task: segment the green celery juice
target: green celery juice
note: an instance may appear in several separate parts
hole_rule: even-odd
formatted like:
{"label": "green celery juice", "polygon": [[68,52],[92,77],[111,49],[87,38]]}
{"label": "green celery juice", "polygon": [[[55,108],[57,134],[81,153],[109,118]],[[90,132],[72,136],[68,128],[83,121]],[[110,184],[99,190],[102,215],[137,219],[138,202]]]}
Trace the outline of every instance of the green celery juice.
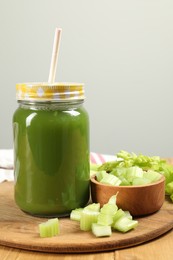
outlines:
{"label": "green celery juice", "polygon": [[[31,101],[19,99],[19,107],[14,114],[13,120],[15,167],[15,200],[18,206],[24,211],[33,215],[46,217],[47,216],[64,216],[69,214],[72,209],[85,206],[89,199],[89,121],[88,114],[83,106],[83,100],[80,95],[72,99],[62,96],[60,101],[52,102],[42,101],[37,97],[38,100]],[[56,86],[55,94],[63,94],[66,90],[65,85],[63,91]],[[31,94],[29,91],[30,97],[36,95],[34,91],[38,91],[34,84]],[[21,90],[28,93],[29,90],[24,88],[19,88],[21,95]],[[70,94],[72,95],[74,91],[72,88]]]}

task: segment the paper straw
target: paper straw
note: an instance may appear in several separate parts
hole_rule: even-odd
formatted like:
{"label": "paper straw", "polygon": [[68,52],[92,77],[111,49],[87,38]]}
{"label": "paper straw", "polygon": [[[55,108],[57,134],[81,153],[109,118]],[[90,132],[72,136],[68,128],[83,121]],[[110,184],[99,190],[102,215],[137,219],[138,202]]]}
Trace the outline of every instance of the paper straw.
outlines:
{"label": "paper straw", "polygon": [[55,33],[53,47],[51,62],[49,76],[48,82],[50,83],[54,83],[55,79],[56,72],[57,66],[58,55],[59,51],[60,41],[62,29],[60,28],[56,28]]}

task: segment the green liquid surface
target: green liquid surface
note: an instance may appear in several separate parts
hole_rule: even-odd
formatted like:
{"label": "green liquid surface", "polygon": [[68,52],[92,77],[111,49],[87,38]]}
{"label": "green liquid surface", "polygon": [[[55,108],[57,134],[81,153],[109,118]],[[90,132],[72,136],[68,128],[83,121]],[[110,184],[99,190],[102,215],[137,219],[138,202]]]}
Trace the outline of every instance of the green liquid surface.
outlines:
{"label": "green liquid surface", "polygon": [[15,200],[19,207],[24,211],[34,215],[47,216],[62,216],[68,214],[72,209],[85,206],[89,199],[89,124],[88,115],[84,108],[82,106],[72,109],[61,109],[47,110],[41,109],[33,109],[25,107],[19,107],[16,111],[13,118],[14,143],[15,163]]}

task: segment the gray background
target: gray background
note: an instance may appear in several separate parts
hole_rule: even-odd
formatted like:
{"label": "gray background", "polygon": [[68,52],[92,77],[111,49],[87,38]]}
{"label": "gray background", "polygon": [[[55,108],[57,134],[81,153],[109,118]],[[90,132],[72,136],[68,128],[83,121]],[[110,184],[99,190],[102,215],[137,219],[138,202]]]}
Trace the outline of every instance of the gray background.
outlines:
{"label": "gray background", "polygon": [[86,0],[27,0],[0,0],[0,87],[1,91],[0,98],[0,148],[12,148],[12,115],[17,106],[15,98],[15,86],[16,82],[39,81],[47,81],[48,77],[55,26],[63,28],[56,81],[73,81],[84,82],[86,86],[86,100],[85,105],[90,115],[91,143],[91,151],[103,153],[114,154],[122,149],[138,153],[140,152],[150,155],[173,156],[173,39],[173,0]]}

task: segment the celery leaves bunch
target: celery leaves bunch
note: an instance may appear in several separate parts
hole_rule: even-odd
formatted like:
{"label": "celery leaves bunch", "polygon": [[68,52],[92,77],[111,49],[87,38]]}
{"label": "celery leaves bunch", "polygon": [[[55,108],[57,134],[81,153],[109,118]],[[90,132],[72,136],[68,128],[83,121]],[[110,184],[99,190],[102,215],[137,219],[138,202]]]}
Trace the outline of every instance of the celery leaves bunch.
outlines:
{"label": "celery leaves bunch", "polygon": [[115,160],[117,161],[107,162],[98,167],[97,171],[105,171],[110,173],[116,170],[117,169],[129,168],[135,166],[139,166],[142,170],[147,171],[152,170],[158,172],[163,175],[165,176],[166,183],[165,184],[165,193],[170,196],[170,198],[173,202],[173,166],[169,164],[166,160],[162,159],[158,156],[155,156],[151,157],[141,154],[138,155],[134,153],[129,153],[126,151],[122,150],[115,156],[119,159]]}

